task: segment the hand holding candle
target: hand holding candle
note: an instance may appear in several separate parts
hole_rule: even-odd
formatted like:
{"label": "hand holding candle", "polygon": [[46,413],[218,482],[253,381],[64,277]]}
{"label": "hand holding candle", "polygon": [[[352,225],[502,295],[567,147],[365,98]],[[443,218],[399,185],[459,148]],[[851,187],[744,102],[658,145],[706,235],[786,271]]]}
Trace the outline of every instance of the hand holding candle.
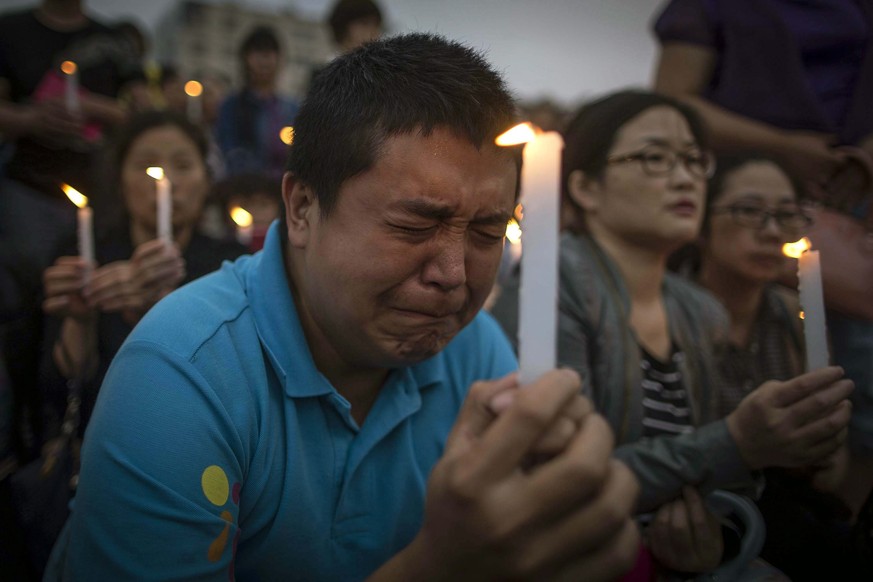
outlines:
{"label": "hand holding candle", "polygon": [[77,225],[79,254],[82,258],[89,266],[93,265],[95,258],[92,216],[92,211],[88,204],[88,198],[67,184],[61,184],[62,189],[71,201],[78,207],[77,220]]}
{"label": "hand holding candle", "polygon": [[149,167],[146,171],[148,175],[155,179],[157,191],[156,195],[157,229],[157,237],[167,242],[172,242],[172,203],[171,186],[161,167]]}
{"label": "hand holding candle", "polygon": [[783,254],[798,259],[798,271],[800,300],[802,311],[807,367],[807,371],[811,371],[829,366],[829,359],[820,260],[819,252],[811,250],[810,240],[805,237],[796,242],[783,244]]}
{"label": "hand holding candle", "polygon": [[523,212],[522,225],[521,281],[519,292],[519,347],[520,383],[527,384],[556,367],[557,304],[558,298],[558,257],[561,156],[564,144],[560,135],[554,132],[536,134],[530,124],[523,124],[511,129],[497,138],[497,145],[515,145],[526,142],[523,154],[521,189]]}

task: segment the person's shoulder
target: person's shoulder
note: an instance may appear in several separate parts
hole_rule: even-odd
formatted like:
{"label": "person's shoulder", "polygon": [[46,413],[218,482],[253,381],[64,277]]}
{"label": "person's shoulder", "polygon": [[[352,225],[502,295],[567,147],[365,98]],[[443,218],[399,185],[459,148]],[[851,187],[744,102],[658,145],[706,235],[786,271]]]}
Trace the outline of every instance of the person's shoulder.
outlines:
{"label": "person's shoulder", "polygon": [[242,273],[246,269],[247,256],[234,263],[226,263],[218,270],[183,286],[173,292],[152,307],[139,323],[128,339],[129,342],[140,341],[157,345],[183,359],[191,360],[204,344],[214,338],[221,328],[240,320],[240,315],[250,307]]}
{"label": "person's shoulder", "polygon": [[587,314],[599,313],[610,281],[618,282],[618,274],[611,272],[610,260],[596,246],[593,240],[586,235],[568,232],[561,234],[559,256],[559,296],[562,309],[568,310],[577,317]]}

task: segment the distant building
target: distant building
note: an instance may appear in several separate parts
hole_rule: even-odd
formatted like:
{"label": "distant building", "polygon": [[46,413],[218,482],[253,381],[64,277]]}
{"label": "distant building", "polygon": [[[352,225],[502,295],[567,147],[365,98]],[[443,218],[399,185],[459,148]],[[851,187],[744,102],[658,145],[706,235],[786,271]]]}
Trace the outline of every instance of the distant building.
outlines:
{"label": "distant building", "polygon": [[158,61],[175,64],[183,76],[194,78],[206,75],[225,77],[235,88],[242,85],[242,73],[238,53],[239,46],[244,38],[255,26],[264,25],[272,27],[280,38],[283,52],[283,63],[279,83],[281,91],[300,98],[306,90],[312,70],[330,60],[334,50],[328,29],[322,22],[304,19],[289,10],[272,11],[229,3],[216,4],[194,0],[182,0],[164,16],[155,31],[155,56]]}

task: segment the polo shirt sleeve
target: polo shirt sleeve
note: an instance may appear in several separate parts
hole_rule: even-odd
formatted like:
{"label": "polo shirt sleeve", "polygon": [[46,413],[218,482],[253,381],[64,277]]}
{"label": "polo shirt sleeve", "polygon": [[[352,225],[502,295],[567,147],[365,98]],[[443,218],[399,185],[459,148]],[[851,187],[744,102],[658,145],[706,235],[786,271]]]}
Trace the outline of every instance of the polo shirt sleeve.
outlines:
{"label": "polo shirt sleeve", "polygon": [[[216,393],[189,361],[150,341],[132,341],[123,347],[108,373],[85,438],[79,486],[68,526],[68,541],[62,578],[69,580],[232,580],[234,555],[240,530],[239,493],[246,469],[245,438]],[[242,389],[239,398],[248,397]]]}
{"label": "polo shirt sleeve", "polygon": [[656,37],[661,44],[672,42],[687,43],[701,45],[708,47],[716,47],[718,43],[718,31],[717,12],[714,0],[672,0],[654,21],[653,29]]}

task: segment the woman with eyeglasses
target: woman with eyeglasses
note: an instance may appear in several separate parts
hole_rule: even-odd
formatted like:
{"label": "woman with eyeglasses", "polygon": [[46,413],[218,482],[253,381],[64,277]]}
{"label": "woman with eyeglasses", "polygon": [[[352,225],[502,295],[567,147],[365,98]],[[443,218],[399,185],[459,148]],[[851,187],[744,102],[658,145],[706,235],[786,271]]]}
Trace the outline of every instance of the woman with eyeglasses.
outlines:
{"label": "woman with eyeglasses", "polygon": [[754,154],[719,158],[718,167],[709,184],[709,195],[699,248],[700,260],[696,280],[717,297],[730,314],[730,330],[721,372],[727,388],[720,393],[722,411],[726,413],[734,409],[743,397],[760,384],[771,379],[783,380],[799,375],[803,369],[802,339],[798,315],[800,308],[795,294],[775,283],[785,269],[787,260],[782,251],[782,244],[800,239],[811,222],[799,204],[800,183],[788,174],[783,165],[769,158]]}
{"label": "woman with eyeglasses", "polygon": [[[695,279],[723,303],[730,316],[729,340],[719,361],[719,371],[725,385],[719,396],[721,411],[728,415],[754,388],[769,380],[787,380],[802,373],[804,357],[797,294],[775,283],[787,260],[781,252],[782,244],[800,239],[810,222],[799,203],[802,185],[783,165],[769,157],[752,153],[719,158],[717,169],[710,181],[707,210],[699,243],[677,254],[685,258],[676,267],[692,271]],[[757,504],[766,521],[767,537],[761,556],[794,580],[851,579],[865,569],[859,546],[851,542],[852,536],[860,532],[860,525],[852,529],[852,511],[838,494],[843,490],[848,452],[844,445],[827,465],[800,470],[766,469],[766,487]]]}
{"label": "woman with eyeglasses", "polygon": [[[841,370],[831,367],[790,381],[768,383],[744,400],[726,419],[719,415],[717,354],[728,335],[728,316],[712,295],[666,269],[669,255],[698,236],[706,198],[706,181],[714,169],[702,125],[692,110],[672,99],[643,91],[620,91],[582,107],[565,131],[562,177],[565,226],[560,252],[558,361],[580,372],[584,389],[614,429],[618,445],[614,454],[632,469],[642,484],[638,512],[655,512],[649,531],[654,558],[676,570],[706,572],[719,564],[723,551],[720,531],[701,503],[701,495],[718,488],[753,489],[758,469],[769,466],[802,466],[819,461],[840,447],[842,430],[848,421],[850,382],[840,380]],[[516,278],[505,286],[492,311],[514,341],[517,330],[518,287]],[[821,398],[817,403],[810,399],[816,391]],[[777,422],[787,414],[791,421]]]}

